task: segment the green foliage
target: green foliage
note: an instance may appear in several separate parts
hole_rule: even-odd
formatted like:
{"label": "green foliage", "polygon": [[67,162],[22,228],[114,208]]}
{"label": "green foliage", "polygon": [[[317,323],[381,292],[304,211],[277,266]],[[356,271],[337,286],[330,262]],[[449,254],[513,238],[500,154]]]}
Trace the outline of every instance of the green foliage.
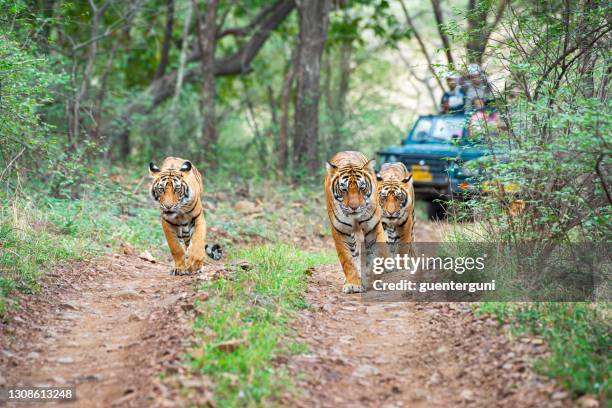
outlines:
{"label": "green foliage", "polygon": [[[249,266],[244,270],[238,267],[228,279],[220,279],[204,285],[200,290],[212,293],[208,301],[198,304],[200,313],[196,319],[195,330],[199,344],[192,349],[188,358],[188,364],[194,370],[210,376],[215,384],[215,397],[219,406],[256,406],[273,404],[284,392],[291,389],[291,382],[287,372],[274,367],[273,359],[280,355],[302,350],[291,338],[287,325],[289,318],[298,310],[307,307],[303,296],[306,286],[306,271],[311,267],[334,260],[333,256],[307,253],[281,244],[245,250],[235,255],[232,260],[245,260]],[[232,340],[241,341],[235,350],[228,351],[217,345]]]}
{"label": "green foliage", "polygon": [[544,358],[536,362],[536,369],[542,373],[553,377],[576,398],[587,393],[608,400],[612,397],[612,381],[609,374],[612,370],[611,351],[612,340],[610,336],[612,328],[607,317],[610,311],[608,304],[575,303],[531,303],[521,304],[499,303],[484,303],[479,306],[480,312],[494,314],[500,323],[511,324],[516,334],[528,333],[542,336],[547,343],[551,353],[549,357]]}
{"label": "green foliage", "polygon": [[[128,243],[140,250],[146,249],[160,255],[165,249],[163,235],[159,226],[157,209],[133,207],[129,194],[124,191],[115,191],[120,198],[114,202],[109,190],[87,192],[82,199],[58,199],[33,195],[27,199],[21,198],[11,198],[10,206],[0,207],[0,317],[4,316],[10,309],[12,293],[16,291],[31,293],[39,289],[39,281],[51,268],[62,263],[88,259],[98,256],[109,250],[117,250],[120,244]],[[8,201],[8,197],[0,192],[0,199]],[[128,214],[123,208],[131,208]]]}
{"label": "green foliage", "polygon": [[0,27],[0,165],[1,179],[13,173],[4,173],[10,170],[8,166],[14,158],[23,155],[33,157],[43,156],[47,153],[48,145],[57,143],[57,140],[47,138],[48,127],[39,119],[38,110],[44,103],[49,103],[47,88],[50,82],[50,78],[46,73],[45,61],[26,51],[15,41],[11,39],[10,34]]}
{"label": "green foliage", "polygon": [[[607,29],[603,3],[594,7],[566,2],[571,18],[566,22],[553,18],[549,14],[523,10],[520,19],[521,31],[515,33],[503,44],[493,50],[501,61],[507,63],[509,87],[513,88],[513,95],[501,94],[497,102],[503,125],[500,129],[489,129],[482,135],[484,141],[495,153],[471,164],[471,171],[480,170],[482,183],[491,186],[487,195],[471,200],[469,207],[476,212],[489,234],[511,242],[532,242],[550,250],[556,243],[580,240],[599,240],[609,238],[612,213],[609,170],[612,164],[612,118],[608,94],[609,64],[603,51],[596,47],[584,47],[576,30],[587,26],[600,35]],[[562,51],[575,46],[582,51],[578,56]],[[524,211],[511,211],[515,202],[524,203]],[[517,23],[513,14],[507,23]],[[526,38],[523,32],[531,32],[533,36]],[[536,8],[544,5],[536,2]]]}

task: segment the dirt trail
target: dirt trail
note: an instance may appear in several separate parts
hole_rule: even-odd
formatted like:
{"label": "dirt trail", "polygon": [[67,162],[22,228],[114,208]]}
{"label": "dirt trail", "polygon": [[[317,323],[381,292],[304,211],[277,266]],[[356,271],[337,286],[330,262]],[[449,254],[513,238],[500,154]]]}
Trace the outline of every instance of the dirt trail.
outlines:
{"label": "dirt trail", "polygon": [[147,262],[132,254],[128,256],[116,255],[100,265],[73,265],[70,270],[54,271],[45,281],[45,291],[40,295],[21,298],[22,309],[11,324],[3,328],[0,339],[0,381],[8,385],[76,386],[78,401],[70,406],[88,407],[135,406],[141,407],[153,405],[155,378],[178,362],[190,323],[186,315],[193,301],[193,282],[203,275],[178,277],[168,275],[168,265]]}
{"label": "dirt trail", "polygon": [[[510,341],[507,336],[499,331],[493,318],[475,318],[468,303],[363,303],[358,295],[341,294],[342,274],[340,266],[332,265],[316,269],[308,286],[307,301],[313,307],[300,315],[294,325],[299,340],[309,345],[308,354],[291,357],[288,364],[304,391],[291,405],[307,407],[510,407],[560,407],[571,406],[566,393],[560,392],[553,382],[533,373],[530,367],[534,357],[542,356],[546,351],[542,341],[534,338],[523,338]],[[419,229],[417,242],[429,242],[436,239],[436,225],[423,222]]]}
{"label": "dirt trail", "polygon": [[[363,303],[358,295],[341,294],[342,273],[336,265],[317,268],[311,277],[306,296],[312,308],[301,313],[293,324],[299,339],[309,345],[309,352],[278,363],[288,366],[302,389],[296,400],[282,401],[289,406],[318,407],[446,407],[465,406],[488,407],[562,407],[570,405],[565,394],[560,392],[551,381],[536,375],[529,368],[534,357],[546,352],[542,340],[525,338],[512,341],[498,330],[493,319],[474,317],[468,304],[436,303]],[[188,346],[193,316],[194,284],[219,270],[219,265],[210,265],[202,275],[178,277],[166,274],[170,265],[147,262],[132,253],[128,255],[115,255],[98,264],[76,264],[50,273],[44,280],[42,293],[20,298],[20,310],[9,325],[0,325],[0,385],[76,386],[78,399],[74,407],[149,407],[165,405],[173,397],[158,380],[160,373],[182,371],[179,358]],[[423,242],[434,240],[443,227],[424,222],[419,228],[417,239]]]}

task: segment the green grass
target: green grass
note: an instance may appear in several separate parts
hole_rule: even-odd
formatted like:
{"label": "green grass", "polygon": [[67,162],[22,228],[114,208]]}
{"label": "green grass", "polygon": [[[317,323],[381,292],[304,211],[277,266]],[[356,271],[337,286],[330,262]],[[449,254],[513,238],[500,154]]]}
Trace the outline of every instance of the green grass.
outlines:
{"label": "green grass", "polygon": [[[307,253],[285,245],[278,244],[240,251],[234,258],[248,261],[251,266],[248,270],[237,269],[231,276],[204,285],[200,290],[210,292],[210,299],[199,304],[199,314],[194,325],[198,344],[188,356],[188,363],[193,371],[209,376],[215,385],[214,393],[218,406],[257,406],[274,404],[283,393],[292,390],[291,379],[286,371],[275,367],[273,360],[280,355],[304,351],[303,346],[293,341],[286,324],[295,312],[308,306],[303,296],[306,286],[306,271],[313,266],[336,261],[332,253]],[[217,344],[234,339],[242,339],[245,343],[232,351],[222,351]]]}
{"label": "green grass", "polygon": [[536,371],[554,378],[575,398],[588,394],[607,400],[612,399],[612,384],[610,380],[612,347],[611,333],[612,329],[609,319],[609,305],[588,303],[491,303],[479,304],[478,313],[489,313],[497,317],[500,323],[510,324],[516,334],[529,333],[542,336],[549,346],[550,356],[538,360],[535,365]]}
{"label": "green grass", "polygon": [[[79,191],[81,199],[53,198],[36,191],[46,191],[44,185],[37,185],[25,194],[16,197],[0,190],[0,219],[0,319],[5,318],[11,307],[10,297],[17,291],[31,293],[39,289],[38,280],[54,266],[66,262],[95,258],[109,251],[115,251],[123,244],[130,244],[140,251],[147,250],[157,257],[169,257],[159,220],[159,212],[148,196],[146,180],[141,180],[144,169],[128,170],[126,175],[115,169],[122,178],[118,181],[112,181],[119,176],[101,176],[90,185],[83,185]],[[257,244],[280,241],[286,234],[311,236],[325,230],[326,219],[319,191],[300,186],[296,187],[263,181],[242,183],[224,178],[210,178],[217,183],[209,183],[206,192],[225,191],[225,198],[219,199],[217,211],[206,213],[207,225],[220,232],[208,234],[211,240],[222,245],[227,253],[240,244]],[[251,217],[236,213],[233,208],[236,201],[245,199],[245,192],[251,201],[263,200],[261,217]]]}
{"label": "green grass", "polygon": [[162,233],[159,224],[156,210],[152,208],[132,208],[129,213],[124,213],[119,205],[105,201],[95,196],[88,196],[77,200],[40,198],[36,202],[23,200],[13,202],[11,207],[0,207],[0,318],[4,318],[11,307],[11,295],[16,291],[32,293],[39,289],[39,280],[50,268],[63,262],[76,261],[93,258],[111,250],[115,250],[123,243],[129,243],[139,249],[147,249],[154,253],[160,253],[153,248],[165,249]]}

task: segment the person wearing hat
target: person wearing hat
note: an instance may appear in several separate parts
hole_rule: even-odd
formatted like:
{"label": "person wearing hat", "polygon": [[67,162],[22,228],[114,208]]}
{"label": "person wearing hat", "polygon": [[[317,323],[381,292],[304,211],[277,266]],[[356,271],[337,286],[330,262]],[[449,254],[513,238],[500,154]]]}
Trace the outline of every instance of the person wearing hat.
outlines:
{"label": "person wearing hat", "polygon": [[442,97],[441,102],[441,109],[442,113],[456,113],[464,111],[465,95],[461,88],[458,85],[458,76],[455,72],[451,72],[446,75],[446,80],[449,90],[445,91]]}
{"label": "person wearing hat", "polygon": [[494,98],[489,85],[479,65],[477,64],[470,64],[467,68],[467,80],[468,78],[467,88],[465,94],[466,101],[465,108],[466,112],[472,110],[474,107],[472,101],[480,98],[487,105],[494,100]]}

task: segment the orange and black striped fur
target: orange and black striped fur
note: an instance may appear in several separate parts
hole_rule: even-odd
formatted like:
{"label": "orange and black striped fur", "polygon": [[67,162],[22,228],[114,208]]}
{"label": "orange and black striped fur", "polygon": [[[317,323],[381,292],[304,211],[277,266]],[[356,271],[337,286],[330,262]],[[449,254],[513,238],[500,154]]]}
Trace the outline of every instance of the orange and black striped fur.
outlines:
{"label": "orange and black striped fur", "polygon": [[338,153],[327,163],[325,183],[326,203],[328,214],[332,228],[332,233],[339,259],[345,275],[345,282],[343,288],[344,293],[362,292],[364,288],[362,284],[360,250],[356,238],[356,233],[362,232],[364,237],[364,246],[366,253],[366,267],[371,266],[374,253],[374,243],[379,242],[386,242],[381,222],[381,210],[378,204],[378,196],[376,188],[376,177],[373,160],[368,160],[361,152],[347,151]]}
{"label": "orange and black striped fur", "polygon": [[179,275],[201,271],[206,254],[215,259],[220,259],[220,253],[217,245],[213,246],[213,252],[206,246],[206,226],[201,198],[203,187],[201,173],[188,161],[173,157],[167,157],[159,168],[152,161],[149,165],[150,174],[153,178],[150,190],[153,199],[159,203],[161,214],[161,225],[174,261],[174,267],[170,273],[174,275]]}
{"label": "orange and black striped fur", "polygon": [[386,238],[393,256],[399,253],[414,256],[414,233],[413,229],[415,221],[414,209],[415,203],[415,199],[412,176],[403,163],[398,162],[383,164],[377,176],[378,184],[378,194],[379,202],[382,212],[382,224],[385,232]]}

